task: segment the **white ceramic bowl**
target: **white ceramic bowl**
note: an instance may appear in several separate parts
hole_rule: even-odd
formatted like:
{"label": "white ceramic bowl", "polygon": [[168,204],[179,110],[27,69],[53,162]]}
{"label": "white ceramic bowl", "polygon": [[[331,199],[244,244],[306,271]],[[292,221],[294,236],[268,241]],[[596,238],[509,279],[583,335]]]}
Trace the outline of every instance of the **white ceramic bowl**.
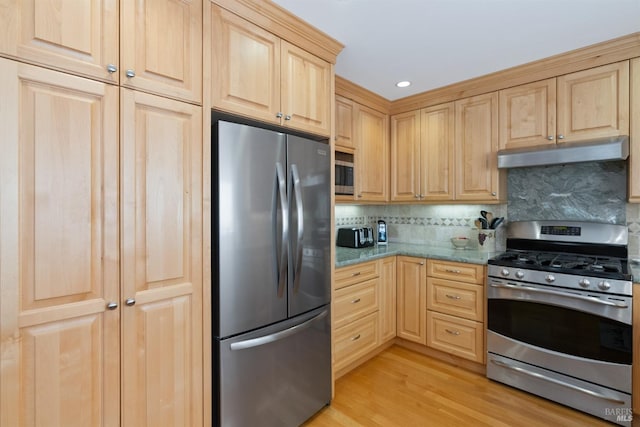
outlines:
{"label": "white ceramic bowl", "polygon": [[465,237],[455,237],[451,238],[452,245],[457,249],[464,249],[469,243],[470,241],[471,240]]}

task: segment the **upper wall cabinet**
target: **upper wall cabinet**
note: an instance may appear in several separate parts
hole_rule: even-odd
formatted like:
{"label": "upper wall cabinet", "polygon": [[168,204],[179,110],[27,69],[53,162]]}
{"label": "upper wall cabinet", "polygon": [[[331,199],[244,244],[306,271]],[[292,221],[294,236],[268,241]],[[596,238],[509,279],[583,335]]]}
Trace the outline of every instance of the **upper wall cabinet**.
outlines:
{"label": "upper wall cabinet", "polygon": [[256,25],[216,5],[211,6],[212,37],[212,87],[212,103],[215,108],[251,117],[263,121],[325,136],[330,135],[332,87],[333,70],[331,64],[285,41]]}
{"label": "upper wall cabinet", "polygon": [[455,162],[457,166],[455,184],[456,200],[481,201],[497,201],[505,198],[505,174],[500,172],[497,167],[498,135],[498,92],[495,92],[463,99],[455,102]]}
{"label": "upper wall cabinet", "polygon": [[202,0],[139,0],[133,1],[125,0],[120,2],[121,12],[121,58],[120,81],[123,86],[173,98],[198,103],[202,102]]}
{"label": "upper wall cabinet", "polygon": [[0,15],[0,26],[3,30],[3,35],[0,39],[0,54],[79,75],[183,100],[200,103],[202,94],[202,0],[181,1],[163,0],[153,1],[153,7],[149,7],[150,0],[129,1],[105,0],[90,0],[67,2],[51,0],[25,1],[9,0],[3,2]]}
{"label": "upper wall cabinet", "polygon": [[338,146],[351,149],[355,148],[356,139],[354,131],[354,104],[351,100],[338,95],[335,96],[335,114],[336,118],[335,123],[335,144]]}
{"label": "upper wall cabinet", "polygon": [[449,103],[393,116],[391,122],[391,201],[445,201],[454,199],[453,183],[454,163],[454,134],[455,124],[454,103]]}
{"label": "upper wall cabinet", "polygon": [[511,88],[500,91],[500,148],[519,148],[629,134],[629,61],[624,61]]}
{"label": "upper wall cabinet", "polygon": [[355,185],[356,201],[362,201],[383,202],[389,200],[389,186],[388,182],[389,172],[389,149],[388,138],[389,124],[388,115],[359,104],[356,111],[356,133],[358,137],[357,149],[355,159],[356,180]]}

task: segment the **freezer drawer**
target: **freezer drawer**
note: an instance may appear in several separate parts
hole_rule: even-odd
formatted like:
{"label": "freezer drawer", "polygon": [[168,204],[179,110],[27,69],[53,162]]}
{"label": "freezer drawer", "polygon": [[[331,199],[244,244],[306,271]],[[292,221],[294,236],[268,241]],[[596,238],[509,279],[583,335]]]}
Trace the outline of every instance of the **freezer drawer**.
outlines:
{"label": "freezer drawer", "polygon": [[218,380],[214,424],[226,427],[263,426],[285,427],[299,425],[331,401],[330,313],[328,305],[308,313],[268,327],[228,339],[216,341],[217,358],[216,363]]}

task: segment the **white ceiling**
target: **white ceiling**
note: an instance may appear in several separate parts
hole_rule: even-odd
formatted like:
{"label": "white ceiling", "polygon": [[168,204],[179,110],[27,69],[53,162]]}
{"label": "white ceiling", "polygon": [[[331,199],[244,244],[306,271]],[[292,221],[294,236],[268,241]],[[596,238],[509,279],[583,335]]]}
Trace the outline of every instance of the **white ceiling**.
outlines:
{"label": "white ceiling", "polygon": [[[388,99],[393,100],[486,74],[640,31],[640,0],[275,0],[273,1],[345,45],[344,49],[337,59],[336,74]],[[413,84],[407,88],[396,88],[395,82],[409,79]]]}

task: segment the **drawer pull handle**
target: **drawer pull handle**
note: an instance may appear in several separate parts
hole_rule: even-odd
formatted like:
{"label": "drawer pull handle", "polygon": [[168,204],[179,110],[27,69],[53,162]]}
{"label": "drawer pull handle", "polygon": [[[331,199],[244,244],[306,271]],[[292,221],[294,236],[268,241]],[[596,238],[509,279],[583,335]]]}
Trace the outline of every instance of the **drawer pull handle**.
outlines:
{"label": "drawer pull handle", "polygon": [[457,300],[461,299],[461,297],[457,295],[455,295],[445,294],[447,298]]}
{"label": "drawer pull handle", "polygon": [[354,304],[358,303],[362,300],[359,298],[352,300],[351,303]]}
{"label": "drawer pull handle", "polygon": [[356,273],[352,273],[352,277],[358,276],[362,273],[360,272],[354,272]]}
{"label": "drawer pull handle", "polygon": [[445,329],[446,332],[452,335],[458,336],[459,334],[460,336],[460,332],[458,331],[447,329]]}
{"label": "drawer pull handle", "polygon": [[351,338],[352,341],[356,341],[356,340],[360,339],[361,335],[359,334]]}
{"label": "drawer pull handle", "polygon": [[462,273],[461,270],[445,269],[445,271],[449,273],[460,274]]}

